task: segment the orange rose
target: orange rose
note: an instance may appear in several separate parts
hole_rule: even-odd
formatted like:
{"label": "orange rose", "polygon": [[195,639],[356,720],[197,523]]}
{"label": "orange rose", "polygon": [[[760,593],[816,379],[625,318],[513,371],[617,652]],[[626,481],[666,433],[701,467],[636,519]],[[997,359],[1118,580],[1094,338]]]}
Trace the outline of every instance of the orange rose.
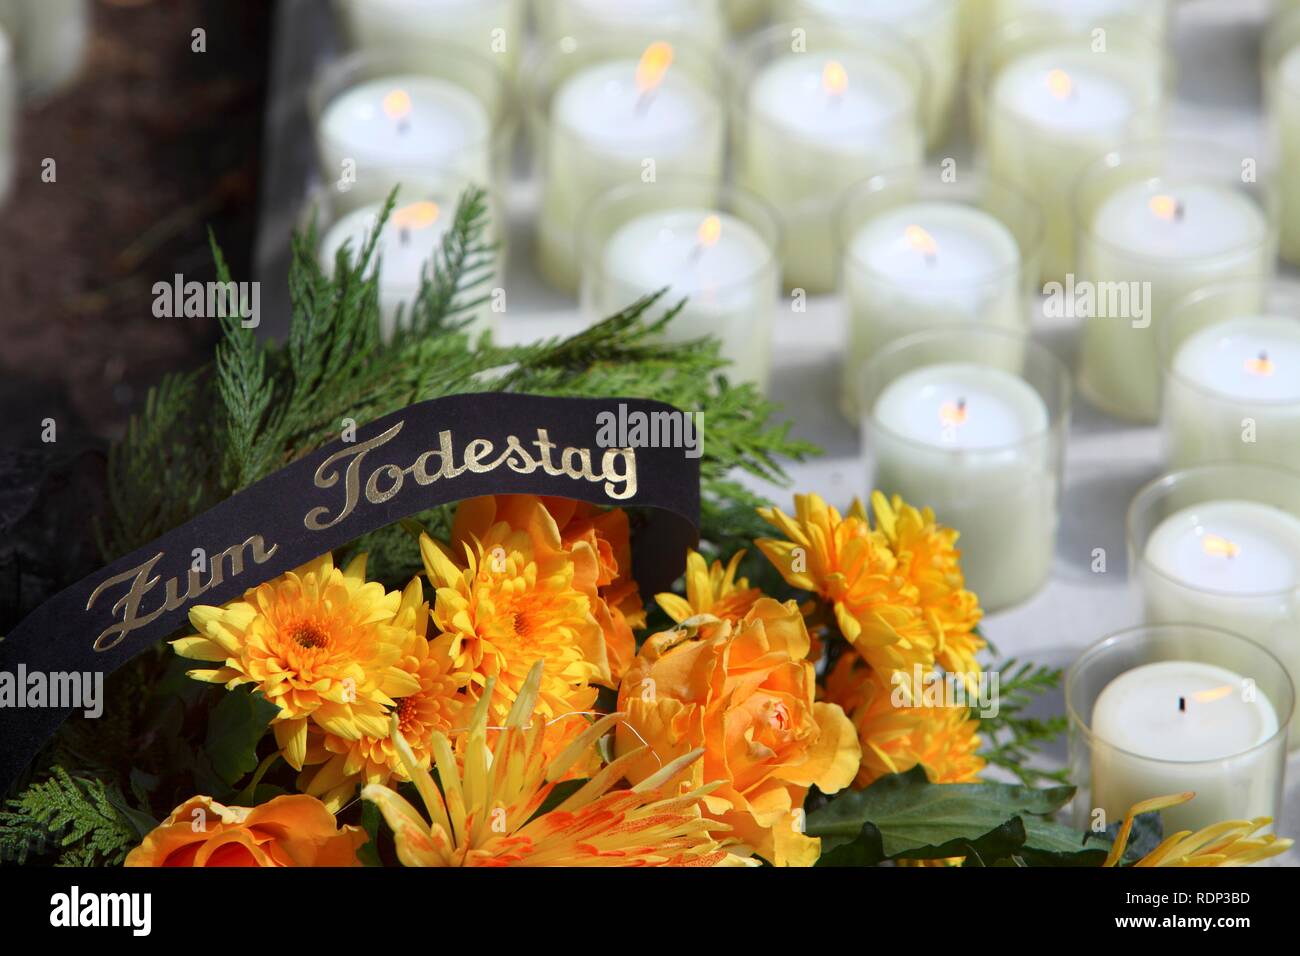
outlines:
{"label": "orange rose", "polygon": [[333,815],[314,797],[299,794],[280,796],[254,808],[224,806],[205,796],[194,796],[181,805],[128,854],[124,865],[146,867],[301,867],[360,866],[355,853],[368,839],[363,829],[353,826],[339,828]]}
{"label": "orange rose", "polygon": [[635,655],[633,628],[644,627],[646,616],[637,585],[633,579],[629,521],[625,512],[618,509],[604,511],[586,503],[563,498],[522,495],[502,495],[469,499],[459,504],[452,529],[451,552],[458,557],[473,538],[483,538],[495,522],[505,522],[513,529],[527,531],[539,555],[561,550],[571,558],[575,568],[574,587],[586,594],[591,603],[591,611],[604,633],[609,670],[615,685]]}
{"label": "orange rose", "polygon": [[797,603],[761,598],[739,622],[714,619],[694,628],[666,631],[648,638],[621,684],[618,708],[628,716],[616,733],[616,752],[622,755],[647,742],[654,753],[634,762],[625,772],[634,784],[652,775],[664,764],[701,747],[705,756],[686,769],[677,783],[690,788],[721,782],[701,800],[706,814],[775,865],[811,865],[819,855],[821,841],[803,835],[802,805],[810,785],[831,794],[852,783],[861,755],[854,727],[838,705],[815,701],[816,679],[813,664],[807,660],[810,639]]}

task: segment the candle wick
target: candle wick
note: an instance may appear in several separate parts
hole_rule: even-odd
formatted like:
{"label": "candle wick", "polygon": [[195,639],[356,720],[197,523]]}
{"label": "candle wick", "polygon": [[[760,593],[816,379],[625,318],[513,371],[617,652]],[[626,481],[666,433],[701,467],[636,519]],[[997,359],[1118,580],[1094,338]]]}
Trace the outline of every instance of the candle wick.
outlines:
{"label": "candle wick", "polygon": [[655,95],[655,89],[653,88],[642,92],[638,98],[635,107],[635,112],[639,115],[644,115],[650,107]]}
{"label": "candle wick", "polygon": [[1186,712],[1186,702],[1185,697],[1179,696],[1179,702],[1178,706],[1180,712]]}
{"label": "candle wick", "polygon": [[965,412],[967,404],[967,400],[963,397],[959,397],[957,401],[957,407],[960,412]]}
{"label": "candle wick", "polygon": [[1267,364],[1269,360],[1267,350],[1261,350],[1258,357],[1261,364]]}
{"label": "candle wick", "polygon": [[1180,221],[1184,220],[1184,206],[1183,201],[1179,200],[1175,202],[1174,215],[1175,220]]}
{"label": "candle wick", "polygon": [[405,135],[408,131],[410,125],[408,119],[402,118],[397,123],[397,130],[400,135]]}
{"label": "candle wick", "polygon": [[410,236],[410,229],[404,226],[399,229],[399,239],[402,245],[406,245],[409,244]]}

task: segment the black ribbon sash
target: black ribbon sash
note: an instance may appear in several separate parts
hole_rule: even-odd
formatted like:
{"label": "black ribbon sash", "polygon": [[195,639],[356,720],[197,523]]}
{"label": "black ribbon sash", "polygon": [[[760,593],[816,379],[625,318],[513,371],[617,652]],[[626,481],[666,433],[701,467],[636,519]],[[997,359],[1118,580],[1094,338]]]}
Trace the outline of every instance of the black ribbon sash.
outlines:
{"label": "black ribbon sash", "polygon": [[[698,458],[687,457],[681,447],[609,448],[609,415],[684,415],[665,403],[641,399],[593,399],[486,393],[456,395],[423,402],[356,428],[355,440],[340,440],[307,455],[63,591],[36,609],[0,642],[0,670],[53,673],[111,672],[161,639],[186,626],[191,606],[225,604],[250,588],[374,530],[431,507],[483,495],[517,493],[564,497],[601,505],[650,510],[634,521],[634,575],[647,595],[668,588],[684,567],[686,549],[697,542],[700,501]],[[0,707],[0,793],[6,791],[71,710],[65,707]]]}

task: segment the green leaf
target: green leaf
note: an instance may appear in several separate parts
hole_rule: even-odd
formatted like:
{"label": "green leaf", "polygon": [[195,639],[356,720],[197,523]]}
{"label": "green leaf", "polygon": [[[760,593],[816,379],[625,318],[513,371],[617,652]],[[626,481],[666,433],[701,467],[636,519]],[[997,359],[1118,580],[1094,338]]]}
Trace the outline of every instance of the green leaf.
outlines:
{"label": "green leaf", "polygon": [[588,782],[585,778],[576,780],[565,780],[556,784],[537,811],[530,817],[530,821],[552,811]]}
{"label": "green leaf", "polygon": [[377,805],[364,799],[361,803],[361,817],[360,824],[368,836],[368,841],[358,849],[357,856],[363,865],[369,867],[377,867],[382,866],[379,850],[379,838],[382,815]]}
{"label": "green leaf", "polygon": [[808,818],[807,835],[822,837],[825,865],[869,865],[882,859],[974,856],[987,864],[1025,844],[1027,833],[1022,815],[1043,816],[1053,813],[1073,797],[1073,787],[1042,789],[1006,784],[930,784],[923,769],[917,766],[907,773],[884,777],[865,790],[842,793]]}
{"label": "green leaf", "polygon": [[205,746],[205,751],[218,778],[230,786],[258,766],[257,747],[271,720],[278,712],[278,706],[267,701],[260,694],[239,688],[226,694],[210,714]]}
{"label": "green leaf", "polygon": [[1104,862],[1112,842],[1096,834],[1088,834],[1045,818],[1027,815],[1024,819],[1026,831],[1025,844],[1018,854],[1031,865],[1042,866],[1099,866]]}

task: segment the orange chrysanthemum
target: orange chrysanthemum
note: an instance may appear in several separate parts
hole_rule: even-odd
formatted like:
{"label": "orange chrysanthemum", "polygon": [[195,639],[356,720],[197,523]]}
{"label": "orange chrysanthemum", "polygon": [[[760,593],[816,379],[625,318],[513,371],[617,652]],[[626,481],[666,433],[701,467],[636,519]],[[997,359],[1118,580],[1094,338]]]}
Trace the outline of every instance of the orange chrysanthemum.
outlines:
{"label": "orange chrysanthemum", "polygon": [[884,534],[871,528],[858,501],[845,517],[816,495],[795,495],[796,514],[792,517],[774,508],[759,509],[759,514],[784,534],[786,540],[760,539],[755,543],[791,586],[813,592],[831,605],[840,632],[878,671],[910,670],[916,663],[927,669],[934,664],[938,635],[923,613],[916,584],[906,578]]}
{"label": "orange chrysanthemum", "polygon": [[365,580],[365,555],[358,557],[343,572],[334,567],[329,553],[298,568],[246,592],[243,597],[222,607],[196,606],[190,610],[190,622],[200,633],[172,642],[179,655],[219,664],[216,668],[190,670],[190,677],[231,687],[249,683],[280,710],[271,724],[284,757],[296,769],[302,768],[306,755],[308,721],[345,740],[386,734],[387,710],[396,699],[418,691],[418,681],[397,665],[412,636],[411,623],[395,623],[402,595]]}
{"label": "orange chrysanthemum", "polygon": [[[1233,867],[1249,865],[1286,852],[1295,841],[1262,831],[1272,823],[1272,818],[1261,817],[1250,820],[1230,820],[1210,825],[1195,832],[1184,830],[1170,835],[1132,866],[1143,868],[1168,867]],[[1133,806],[1126,815],[1104,865],[1108,867],[1118,867],[1123,858],[1136,817],[1144,813],[1159,811],[1188,802],[1196,796],[1192,791],[1145,800]]]}
{"label": "orange chrysanthemum", "polygon": [[688,554],[685,576],[686,598],[670,593],[656,594],[656,601],[668,616],[678,624],[698,615],[711,615],[720,619],[734,621],[744,617],[763,594],[758,588],[749,588],[748,579],[735,577],[738,567],[745,554],[743,550],[734,554],[725,569],[720,561],[715,561],[710,568],[701,553],[691,550]]}
{"label": "orange chrysanthemum", "polygon": [[543,662],[538,661],[518,690],[504,727],[491,746],[488,719],[493,679],[489,679],[472,719],[462,759],[459,764],[447,736],[435,731],[432,741],[439,781],[418,765],[402,732],[394,728],[392,736],[423,801],[429,821],[391,788],[374,784],[364,788],[362,797],[376,803],[392,830],[399,859],[406,866],[704,866],[750,864],[710,835],[710,824],[700,813],[700,800],[713,788],[706,786],[681,795],[663,788],[667,781],[700,759],[697,750],[665,765],[660,773],[629,789],[612,789],[622,780],[626,766],[646,755],[644,747],[607,766],[551,810],[540,812],[557,784],[622,716],[614,713],[590,725],[555,759],[547,759],[547,725],[534,710],[544,675]]}
{"label": "orange chrysanthemum", "polygon": [[836,663],[826,681],[824,698],[841,706],[857,730],[863,758],[854,785],[865,788],[880,777],[909,770],[919,764],[933,783],[976,782],[986,763],[977,753],[980,743],[977,733],[979,724],[966,707],[916,706],[899,699],[888,680],[884,680],[856,653],[848,650]]}

